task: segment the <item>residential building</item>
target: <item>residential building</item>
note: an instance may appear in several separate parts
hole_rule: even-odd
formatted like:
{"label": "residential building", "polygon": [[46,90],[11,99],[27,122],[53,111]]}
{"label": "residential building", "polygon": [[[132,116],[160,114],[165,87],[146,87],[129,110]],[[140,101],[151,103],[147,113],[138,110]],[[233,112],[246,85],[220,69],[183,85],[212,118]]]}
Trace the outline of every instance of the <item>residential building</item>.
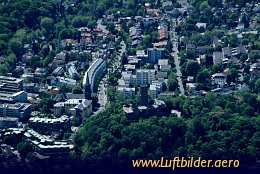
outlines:
{"label": "residential building", "polygon": [[56,158],[54,157],[61,156],[61,154],[63,158],[69,157],[69,154],[72,148],[74,148],[74,146],[67,141],[60,141],[49,139],[33,130],[30,129],[23,133],[24,140],[30,143],[34,151],[41,155],[50,156]]}
{"label": "residential building", "polygon": [[224,84],[226,84],[226,75],[223,73],[216,73],[212,75],[212,84],[215,84],[219,87],[223,87]]}
{"label": "residential building", "polygon": [[55,81],[54,84],[53,83],[52,81],[52,85],[55,85],[59,86],[64,85],[65,85],[70,88],[74,88],[75,87],[77,83],[76,80],[70,78],[62,77],[57,77],[56,80],[57,80],[55,84]]}
{"label": "residential building", "polygon": [[[100,77],[105,73],[106,69],[106,61],[101,58],[99,58],[95,60],[88,69],[85,73],[85,75],[83,79],[83,90],[85,91],[86,86],[87,88],[87,86],[89,82],[90,86],[91,92],[93,92],[94,88],[95,85],[99,77]],[[88,79],[88,83],[87,83],[87,79]]]}
{"label": "residential building", "polygon": [[58,66],[52,73],[51,75],[56,76],[62,76],[64,73],[64,69],[60,66]]}
{"label": "residential building", "polygon": [[151,84],[153,78],[152,71],[153,70],[145,69],[140,69],[136,71],[136,85],[147,85]]}
{"label": "residential building", "polygon": [[71,78],[75,80],[78,80],[79,79],[79,75],[74,64],[69,64],[68,67],[68,72]]}
{"label": "residential building", "polygon": [[55,104],[54,105],[54,109],[53,110],[54,116],[58,116],[62,115],[62,113],[64,109],[64,102],[59,102]]}
{"label": "residential building", "polygon": [[168,60],[169,59],[160,59],[158,60],[157,71],[157,77],[162,78],[167,78],[167,72],[171,69],[171,65],[169,65]]}
{"label": "residential building", "polygon": [[23,91],[16,92],[12,92],[0,91],[0,103],[13,103],[22,102],[26,102],[28,98],[27,96],[27,92]]}
{"label": "residential building", "polygon": [[135,95],[135,88],[126,87],[120,86],[117,87],[117,92],[122,95],[131,99],[134,99]]}
{"label": "residential building", "polygon": [[153,99],[153,100],[157,98],[158,98],[158,87],[157,89],[156,85],[150,85],[150,88],[149,88],[151,99]]}
{"label": "residential building", "polygon": [[10,117],[0,117],[0,129],[13,128],[17,128],[18,126],[18,118]]}
{"label": "residential building", "polygon": [[164,29],[159,30],[159,37],[160,41],[162,41],[166,40],[167,41],[169,37],[168,30],[163,28]]}
{"label": "residential building", "polygon": [[23,79],[16,78],[3,76],[0,76],[0,91],[6,91],[15,92],[22,91],[23,89]]}
{"label": "residential building", "polygon": [[142,22],[144,27],[146,27],[153,24],[157,23],[158,19],[153,17],[148,17],[150,18],[143,18],[143,21]]}
{"label": "residential building", "polygon": [[53,133],[54,132],[65,131],[70,131],[70,120],[68,116],[64,115],[60,116],[62,117],[56,118],[48,118],[32,117],[29,119],[28,124],[30,128],[40,133],[49,134]]}
{"label": "residential building", "polygon": [[164,48],[148,48],[148,59],[150,63],[154,63],[154,64],[158,63],[158,59],[163,59],[164,55]]}
{"label": "residential building", "polygon": [[173,1],[163,1],[162,4],[162,6],[165,11],[169,11],[173,9],[172,2]]}
{"label": "residential building", "polygon": [[91,115],[92,111],[92,102],[91,100],[83,99],[70,99],[64,102],[64,109],[66,113],[69,113],[74,116],[79,115],[82,117],[86,117]]}
{"label": "residential building", "polygon": [[14,117],[19,119],[21,118],[25,118],[30,116],[28,115],[30,115],[32,111],[31,108],[31,104],[25,103],[17,103],[15,104],[1,104],[0,107],[0,117]]}

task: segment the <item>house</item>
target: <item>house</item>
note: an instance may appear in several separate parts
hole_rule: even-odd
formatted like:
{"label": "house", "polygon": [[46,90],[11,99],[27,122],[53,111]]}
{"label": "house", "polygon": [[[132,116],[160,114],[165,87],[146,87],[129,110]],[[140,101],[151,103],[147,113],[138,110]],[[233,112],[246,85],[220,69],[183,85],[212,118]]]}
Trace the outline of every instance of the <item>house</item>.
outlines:
{"label": "house", "polygon": [[196,45],[194,44],[187,44],[186,46],[186,50],[194,54],[195,54],[196,50]]}
{"label": "house", "polygon": [[231,61],[233,62],[237,62],[237,58],[238,58],[243,54],[247,54],[247,51],[244,46],[240,45],[238,47],[234,48],[232,48],[228,47],[230,46],[222,48],[223,63],[227,63]]}
{"label": "house", "polygon": [[159,30],[159,37],[160,41],[168,40],[168,36],[169,38],[168,34],[168,30],[166,29],[163,29]]}
{"label": "house", "polygon": [[195,25],[199,28],[203,28],[206,29],[207,23],[198,23]]}
{"label": "house", "polygon": [[71,63],[67,65],[67,67],[69,74],[72,79],[77,80],[79,79],[79,75],[77,71],[74,63]]}
{"label": "house", "polygon": [[151,8],[147,9],[146,10],[147,15],[155,17],[156,16],[157,16],[160,11],[160,9],[149,9]]}
{"label": "house", "polygon": [[64,102],[64,108],[65,112],[69,112],[72,116],[76,116],[79,115],[83,118],[91,115],[92,111],[92,100],[82,99],[70,99]]}
{"label": "house", "polygon": [[62,66],[59,66],[56,68],[55,69],[51,74],[51,75],[56,76],[62,76],[64,74],[64,70]]}
{"label": "house", "polygon": [[219,40],[219,38],[215,36],[213,36],[212,41],[213,48],[216,48],[217,46],[221,46],[221,40]]}
{"label": "house", "polygon": [[167,46],[167,42],[165,41],[161,42],[159,42],[153,43],[153,46],[159,48],[165,48]]}
{"label": "house", "polygon": [[173,6],[172,1],[164,1],[163,3],[162,1],[162,6],[165,11],[171,11],[173,8],[172,4]]}
{"label": "house", "polygon": [[158,19],[153,17],[149,17],[147,18],[143,18],[143,21],[142,22],[144,27],[148,27],[148,26],[158,22]]}
{"label": "house", "polygon": [[56,79],[56,83],[54,83],[58,86],[65,85],[70,88],[74,88],[76,85],[76,80],[69,78],[61,77],[57,77]]}
{"label": "house", "polygon": [[178,9],[174,8],[173,10],[169,11],[167,11],[167,14],[175,18],[177,18],[182,14]]}
{"label": "house", "polygon": [[255,63],[250,66],[250,75],[254,77],[259,77],[260,75],[260,63],[258,62],[259,63]]}
{"label": "house", "polygon": [[204,46],[197,46],[196,48],[196,52],[200,54],[204,54],[207,53],[212,50],[212,46],[206,45]]}
{"label": "house", "polygon": [[238,24],[238,26],[236,27],[236,31],[237,30],[241,33],[244,31],[245,27],[244,23],[242,23]]}
{"label": "house", "polygon": [[212,84],[215,84],[219,87],[223,87],[224,85],[225,83],[226,85],[226,75],[223,73],[216,73],[214,74],[213,74],[211,78],[212,80]]}

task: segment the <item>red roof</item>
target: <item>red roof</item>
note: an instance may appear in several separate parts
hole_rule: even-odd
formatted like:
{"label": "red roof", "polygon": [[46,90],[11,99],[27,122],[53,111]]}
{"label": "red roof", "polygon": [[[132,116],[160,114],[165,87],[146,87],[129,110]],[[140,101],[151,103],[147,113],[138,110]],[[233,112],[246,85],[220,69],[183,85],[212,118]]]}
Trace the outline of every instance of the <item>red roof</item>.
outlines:
{"label": "red roof", "polygon": [[77,41],[73,39],[66,39],[64,40],[63,41],[70,44],[72,43],[76,43]]}
{"label": "red roof", "polygon": [[92,39],[90,38],[86,38],[88,39],[83,40],[88,43],[92,43]]}
{"label": "red roof", "polygon": [[93,35],[89,33],[82,33],[81,36],[86,37],[91,37]]}

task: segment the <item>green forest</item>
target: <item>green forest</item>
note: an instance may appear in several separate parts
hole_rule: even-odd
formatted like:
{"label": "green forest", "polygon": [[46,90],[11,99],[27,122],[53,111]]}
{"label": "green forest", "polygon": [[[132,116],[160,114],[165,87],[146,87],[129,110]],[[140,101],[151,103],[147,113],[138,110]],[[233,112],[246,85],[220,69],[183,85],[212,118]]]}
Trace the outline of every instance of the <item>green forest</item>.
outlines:
{"label": "green forest", "polygon": [[118,101],[114,103],[105,111],[93,117],[86,119],[83,125],[74,137],[76,148],[72,155],[76,158],[80,158],[85,165],[98,166],[103,164],[120,165],[124,165],[132,159],[160,159],[161,155],[170,158],[175,156],[192,157],[201,157],[207,159],[238,159],[245,163],[254,163],[260,154],[260,119],[259,114],[260,110],[260,101],[257,96],[247,93],[238,93],[234,96],[230,95],[224,96],[219,96],[209,92],[205,97],[201,98],[178,97],[165,99],[167,110],[176,109],[182,112],[182,116],[180,119],[175,115],[164,116],[162,117],[154,116],[147,119],[141,118],[134,122],[129,122],[127,118],[122,111],[122,103]]}

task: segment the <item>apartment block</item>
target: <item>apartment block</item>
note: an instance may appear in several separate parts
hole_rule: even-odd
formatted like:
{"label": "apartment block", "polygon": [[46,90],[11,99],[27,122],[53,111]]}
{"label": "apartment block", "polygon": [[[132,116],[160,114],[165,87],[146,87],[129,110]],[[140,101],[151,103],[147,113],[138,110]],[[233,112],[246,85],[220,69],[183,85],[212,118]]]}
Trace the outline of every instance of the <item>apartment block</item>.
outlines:
{"label": "apartment block", "polygon": [[20,119],[21,118],[27,117],[31,114],[32,110],[31,108],[31,104],[25,103],[17,103],[15,104],[1,104],[0,107],[0,117],[12,117]]}

